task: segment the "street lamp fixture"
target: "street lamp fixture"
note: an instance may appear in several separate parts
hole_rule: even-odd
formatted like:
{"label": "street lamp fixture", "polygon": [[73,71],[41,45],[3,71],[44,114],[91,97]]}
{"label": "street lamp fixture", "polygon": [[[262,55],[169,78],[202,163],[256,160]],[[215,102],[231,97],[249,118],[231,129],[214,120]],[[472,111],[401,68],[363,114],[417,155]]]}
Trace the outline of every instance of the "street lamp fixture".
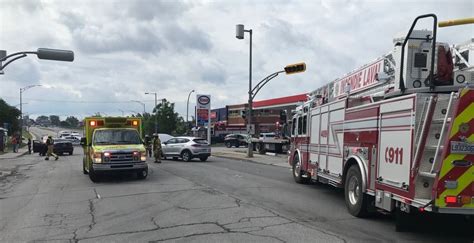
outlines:
{"label": "street lamp fixture", "polygon": [[[7,66],[14,61],[27,56],[27,54],[36,54],[39,59],[51,60],[60,61],[65,61],[72,62],[74,59],[74,52],[69,50],[64,50],[44,48],[38,48],[37,51],[30,51],[18,52],[8,55],[7,54],[6,50],[0,50],[0,74],[4,74],[3,70]],[[3,65],[1,63],[7,61]]]}
{"label": "street lamp fixture", "polygon": [[20,121],[20,144],[22,141],[23,121],[23,117],[22,106],[23,102],[22,101],[22,96],[23,92],[27,90],[35,87],[39,87],[43,85],[36,84],[38,85],[29,85],[22,88],[20,88]]}
{"label": "street lamp fixture", "polygon": [[188,132],[189,122],[188,124],[188,120],[189,114],[188,116],[189,110],[189,101],[191,93],[195,92],[194,88],[193,90],[190,91],[187,98],[187,105],[186,120],[186,132]]}
{"label": "street lamp fixture", "polygon": [[154,95],[155,100],[155,104],[154,108],[155,112],[155,133],[158,133],[158,125],[157,116],[158,112],[157,107],[157,92],[145,92],[146,95]]}

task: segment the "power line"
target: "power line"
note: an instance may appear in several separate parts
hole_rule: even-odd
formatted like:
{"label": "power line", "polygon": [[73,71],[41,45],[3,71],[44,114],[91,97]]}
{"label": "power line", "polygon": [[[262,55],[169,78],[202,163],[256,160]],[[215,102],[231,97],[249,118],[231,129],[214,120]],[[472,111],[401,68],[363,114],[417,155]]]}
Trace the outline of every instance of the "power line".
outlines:
{"label": "power line", "polygon": [[[130,101],[90,101],[70,100],[65,100],[45,99],[40,99],[28,98],[24,98],[24,100],[34,101],[41,102],[60,103],[71,103],[82,104],[80,103],[87,104],[108,104],[127,103],[133,103]],[[17,99],[20,97],[8,96],[2,96],[5,98]],[[154,100],[142,100],[142,102],[154,102]]]}

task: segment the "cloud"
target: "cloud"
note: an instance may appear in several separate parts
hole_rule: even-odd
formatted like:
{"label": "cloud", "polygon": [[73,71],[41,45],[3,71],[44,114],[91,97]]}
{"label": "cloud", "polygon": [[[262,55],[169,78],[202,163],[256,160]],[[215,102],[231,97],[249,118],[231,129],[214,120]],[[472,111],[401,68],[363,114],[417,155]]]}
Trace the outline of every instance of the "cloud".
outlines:
{"label": "cloud", "polygon": [[149,21],[156,18],[161,20],[165,20],[173,19],[178,16],[184,14],[184,12],[191,8],[191,4],[179,1],[159,0],[136,0],[131,2],[127,10],[128,15],[136,19]]}
{"label": "cloud", "polygon": [[[267,84],[257,96],[259,100],[309,92],[392,50],[392,38],[396,33],[406,31],[415,17],[421,13],[436,12],[440,20],[471,16],[474,8],[472,1],[386,1],[382,2],[341,0],[329,1],[220,1],[158,1],[152,0],[130,1],[77,1],[55,0],[42,1],[4,0],[0,9],[0,38],[1,48],[9,52],[35,49],[41,47],[72,49],[75,53],[75,61],[71,63],[38,60],[33,55],[11,64],[0,78],[0,96],[10,103],[18,103],[18,88],[38,81],[46,87],[30,90],[25,98],[29,104],[24,108],[30,113],[92,114],[96,112],[104,112],[110,115],[121,115],[118,109],[141,111],[142,106],[127,101],[134,99],[143,100],[151,110],[154,99],[143,92],[158,92],[158,96],[176,103],[178,113],[185,114],[187,93],[194,88],[197,93],[211,94],[213,107],[222,107],[229,104],[245,103],[247,99],[248,77],[249,37],[239,41],[235,37],[235,24],[242,23],[253,30],[253,80],[254,84],[269,74],[282,69],[287,64],[302,61],[307,62],[307,72],[293,75],[280,75]],[[439,29],[439,40],[455,44],[472,37],[472,28],[464,26]],[[65,101],[106,101],[127,103],[74,103]],[[65,102],[42,102],[33,99],[57,99]],[[192,97],[190,107],[195,104]]]}

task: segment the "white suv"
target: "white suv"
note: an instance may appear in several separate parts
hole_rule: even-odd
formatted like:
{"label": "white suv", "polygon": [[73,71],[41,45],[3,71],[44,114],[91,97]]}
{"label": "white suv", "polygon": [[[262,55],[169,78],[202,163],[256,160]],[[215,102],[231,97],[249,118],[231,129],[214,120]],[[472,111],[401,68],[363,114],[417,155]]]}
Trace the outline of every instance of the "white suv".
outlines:
{"label": "white suv", "polygon": [[195,137],[176,137],[162,143],[162,153],[163,158],[170,157],[177,158],[179,157],[183,159],[183,161],[189,161],[194,158],[198,158],[202,161],[206,161],[211,154],[211,149],[206,139]]}

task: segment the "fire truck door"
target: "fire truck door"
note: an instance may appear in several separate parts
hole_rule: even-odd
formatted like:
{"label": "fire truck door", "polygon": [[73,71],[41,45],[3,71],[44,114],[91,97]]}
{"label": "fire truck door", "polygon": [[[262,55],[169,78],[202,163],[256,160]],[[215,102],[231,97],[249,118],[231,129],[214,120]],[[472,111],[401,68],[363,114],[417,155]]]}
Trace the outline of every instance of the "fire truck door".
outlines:
{"label": "fire truck door", "polygon": [[413,98],[409,98],[380,105],[379,130],[379,144],[378,173],[379,182],[388,185],[404,189],[408,188],[410,181],[410,174],[412,147],[412,134],[414,121],[413,102]]}
{"label": "fire truck door", "polygon": [[320,164],[320,159],[319,155],[320,151],[320,122],[321,116],[320,111],[320,107],[317,107],[312,110],[311,109],[310,124],[310,147],[309,145],[310,151],[309,158],[312,164],[316,163],[320,166],[318,167],[320,168],[325,168],[326,164],[322,167],[323,165]]}
{"label": "fire truck door", "polygon": [[320,123],[320,131],[318,136],[320,141],[320,147],[319,160],[320,158],[319,164],[321,169],[326,170],[327,168],[328,147],[329,123],[329,117],[328,106],[325,106],[321,108]]}

